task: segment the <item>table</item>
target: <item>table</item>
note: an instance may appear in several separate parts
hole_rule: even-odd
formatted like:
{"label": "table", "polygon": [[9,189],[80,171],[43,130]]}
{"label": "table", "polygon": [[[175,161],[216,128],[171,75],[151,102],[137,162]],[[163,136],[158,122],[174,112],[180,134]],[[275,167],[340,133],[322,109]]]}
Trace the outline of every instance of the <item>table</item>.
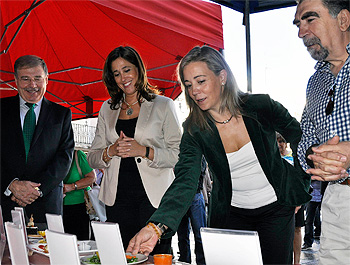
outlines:
{"label": "table", "polygon": [[[37,253],[34,252],[33,255],[29,256],[29,261],[31,265],[46,265],[50,264],[49,256],[48,258],[47,256]],[[0,263],[0,264],[5,265],[11,265],[11,261],[9,257],[9,250],[7,245],[7,243],[5,247],[4,247],[2,259]],[[153,257],[151,256],[149,256],[148,260],[139,264],[142,265],[153,264]],[[0,246],[1,248],[1,244]]]}
{"label": "table", "polygon": [[[29,256],[29,261],[31,265],[49,265],[50,263],[49,257],[46,256],[38,253],[36,253],[34,251],[33,255]],[[4,242],[0,241],[0,264],[5,265],[11,265],[11,261],[9,257],[9,252],[8,245]],[[147,261],[139,264],[142,265],[153,264],[153,256],[149,256]],[[183,262],[173,261],[173,264],[180,265],[190,265],[190,264]]]}
{"label": "table", "polygon": [[[49,257],[46,256],[38,253],[36,253],[34,251],[33,255],[29,256],[29,263],[32,265],[49,265],[50,263]],[[0,244],[0,250],[3,249],[3,256],[0,255],[0,264],[5,265],[11,265],[11,261],[9,257],[9,252],[8,245],[2,244]],[[153,264],[153,256],[149,256],[147,261],[139,264],[141,265]],[[182,265],[190,265],[190,264],[183,262],[178,262],[173,261],[173,264]],[[0,254],[2,254],[1,251]]]}

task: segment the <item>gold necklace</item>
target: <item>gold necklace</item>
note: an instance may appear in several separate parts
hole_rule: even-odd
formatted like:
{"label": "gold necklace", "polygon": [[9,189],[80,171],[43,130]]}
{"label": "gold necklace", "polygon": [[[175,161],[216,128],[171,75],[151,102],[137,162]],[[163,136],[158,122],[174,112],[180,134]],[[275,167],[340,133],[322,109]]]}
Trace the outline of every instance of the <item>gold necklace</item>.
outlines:
{"label": "gold necklace", "polygon": [[127,115],[129,116],[133,114],[133,111],[132,106],[134,106],[137,102],[138,104],[138,100],[131,104],[128,103],[125,99],[124,97],[124,100],[123,100],[126,105],[127,105],[126,114]]}

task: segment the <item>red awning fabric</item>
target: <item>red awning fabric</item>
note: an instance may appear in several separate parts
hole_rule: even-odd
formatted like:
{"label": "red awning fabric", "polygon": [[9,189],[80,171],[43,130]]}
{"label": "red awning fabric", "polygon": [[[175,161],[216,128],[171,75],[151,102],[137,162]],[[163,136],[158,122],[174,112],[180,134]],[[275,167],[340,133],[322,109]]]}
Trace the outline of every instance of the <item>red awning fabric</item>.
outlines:
{"label": "red awning fabric", "polygon": [[50,100],[71,108],[73,115],[73,119],[78,119],[97,116],[98,112],[103,101],[110,98],[101,80],[103,64],[105,59],[111,50],[121,45],[133,46],[140,54],[146,65],[150,82],[158,87],[165,95],[174,99],[182,92],[176,81],[175,72],[176,66],[180,59],[194,46],[206,44],[218,49],[223,49],[223,35],[221,9],[219,5],[198,0],[149,0],[145,1],[105,0],[54,1],[50,0],[23,0],[19,1],[1,0],[0,5],[1,9],[0,78],[0,97],[6,97],[16,94],[13,73],[13,64],[18,57],[27,54],[34,54],[43,58],[47,63],[50,74],[46,97]]}

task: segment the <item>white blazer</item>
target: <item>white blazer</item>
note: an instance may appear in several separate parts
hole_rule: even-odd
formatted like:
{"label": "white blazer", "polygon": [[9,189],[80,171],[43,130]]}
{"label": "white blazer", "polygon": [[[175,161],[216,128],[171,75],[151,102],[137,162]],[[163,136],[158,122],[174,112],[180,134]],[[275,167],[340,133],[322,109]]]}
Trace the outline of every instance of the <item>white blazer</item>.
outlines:
{"label": "white blazer", "polygon": [[[154,151],[154,157],[153,161],[140,157],[135,157],[135,161],[137,165],[146,193],[153,207],[158,208],[161,198],[174,179],[173,168],[178,161],[179,147],[182,133],[180,125],[177,117],[173,100],[163,96],[157,95],[154,100],[149,101],[145,100],[142,104],[136,126],[134,138],[140,145],[151,147]],[[103,104],[99,113],[95,137],[87,157],[89,163],[92,168],[103,168],[105,169],[100,192],[99,199],[107,205],[110,206],[114,205],[117,191],[119,170],[121,158],[115,155],[108,163],[104,162],[102,158],[104,148],[113,143],[119,138],[115,128],[119,116],[120,110],[111,110],[107,100]]]}

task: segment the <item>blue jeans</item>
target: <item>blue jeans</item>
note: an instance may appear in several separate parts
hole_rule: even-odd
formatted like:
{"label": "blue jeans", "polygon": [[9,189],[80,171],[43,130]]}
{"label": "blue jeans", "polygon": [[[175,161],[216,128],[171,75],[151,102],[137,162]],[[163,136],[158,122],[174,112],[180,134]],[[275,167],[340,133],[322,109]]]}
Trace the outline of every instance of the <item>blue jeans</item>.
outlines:
{"label": "blue jeans", "polygon": [[180,224],[177,232],[178,236],[178,243],[180,254],[179,261],[191,263],[191,259],[190,240],[189,236],[190,232],[190,225],[189,221],[191,222],[192,230],[194,235],[195,241],[195,245],[196,263],[199,265],[205,264],[202,242],[200,234],[200,227],[206,227],[206,221],[205,204],[202,192],[195,194],[195,195],[191,205],[189,209],[183,218]]}
{"label": "blue jeans", "polygon": [[[314,235],[320,235],[321,226],[320,225],[317,221],[317,213],[319,216],[320,212],[319,211],[321,206],[321,202],[319,202],[309,201],[306,205],[306,217],[305,228],[304,243],[307,245],[312,246],[314,239]],[[314,224],[316,227],[315,232],[314,229]]]}

